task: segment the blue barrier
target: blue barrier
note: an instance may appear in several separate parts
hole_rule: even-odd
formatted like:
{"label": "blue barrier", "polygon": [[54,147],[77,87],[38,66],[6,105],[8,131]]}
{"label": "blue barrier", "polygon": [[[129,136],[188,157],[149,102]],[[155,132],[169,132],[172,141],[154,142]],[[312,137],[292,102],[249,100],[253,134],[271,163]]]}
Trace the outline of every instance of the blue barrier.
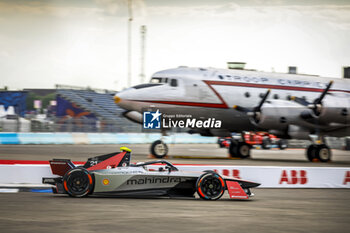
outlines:
{"label": "blue barrier", "polygon": [[[0,133],[0,144],[145,144],[151,143],[161,138],[161,133]],[[171,144],[175,143],[216,143],[217,140],[216,137],[205,137],[198,135],[192,135],[184,133],[178,133],[163,137],[164,142]]]}
{"label": "blue barrier", "polygon": [[0,133],[0,144],[20,144],[20,141],[19,141],[17,133]]}
{"label": "blue barrier", "polygon": [[104,141],[105,137],[102,135],[104,134],[96,133],[89,133],[87,134],[88,140],[89,142],[87,143],[92,144],[105,144],[105,139]]}
{"label": "blue barrier", "polygon": [[20,142],[19,144],[74,144],[72,133],[18,133],[18,137]]}
{"label": "blue barrier", "polygon": [[73,135],[70,133],[54,133],[54,138],[55,142],[52,144],[75,144],[73,139]]}

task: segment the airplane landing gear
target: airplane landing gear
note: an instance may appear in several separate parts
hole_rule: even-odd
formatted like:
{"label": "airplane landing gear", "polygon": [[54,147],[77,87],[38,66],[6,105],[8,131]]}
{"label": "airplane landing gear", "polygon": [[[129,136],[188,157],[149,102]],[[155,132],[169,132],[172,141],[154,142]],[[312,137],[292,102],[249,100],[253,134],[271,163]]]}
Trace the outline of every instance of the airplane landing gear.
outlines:
{"label": "airplane landing gear", "polygon": [[251,145],[250,145],[245,142],[238,141],[232,140],[232,141],[229,147],[229,153],[231,156],[232,157],[246,158],[250,157],[250,153]]}
{"label": "airplane landing gear", "polygon": [[157,158],[163,158],[167,155],[168,151],[168,147],[167,146],[164,142],[160,140],[155,140],[151,145],[150,149],[150,153]]}
{"label": "airplane landing gear", "polygon": [[315,154],[316,146],[315,144],[311,144],[306,150],[306,155],[309,161],[312,162],[313,162],[314,158],[315,160],[316,158]]}
{"label": "airplane landing gear", "polygon": [[306,155],[309,161],[314,161],[314,159],[317,159],[322,162],[327,162],[331,160],[331,151],[329,147],[327,145],[323,144],[312,144],[307,148],[306,153]]}

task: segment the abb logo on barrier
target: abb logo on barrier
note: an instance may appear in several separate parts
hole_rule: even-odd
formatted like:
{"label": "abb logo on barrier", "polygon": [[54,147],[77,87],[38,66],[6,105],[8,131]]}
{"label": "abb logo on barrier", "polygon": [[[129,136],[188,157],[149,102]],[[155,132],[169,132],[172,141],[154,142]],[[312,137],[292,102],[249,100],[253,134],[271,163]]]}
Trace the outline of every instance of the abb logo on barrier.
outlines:
{"label": "abb logo on barrier", "polygon": [[289,170],[283,170],[282,173],[279,184],[306,184],[308,181],[307,174],[306,170],[293,170],[287,171]]}
{"label": "abb logo on barrier", "polygon": [[[222,169],[221,174],[225,176],[229,176],[239,179],[241,179],[240,174],[240,170],[236,169],[232,169],[230,174],[230,170],[226,169]],[[215,172],[219,173],[218,170],[214,169]]]}
{"label": "abb logo on barrier", "polygon": [[349,181],[350,183],[350,171],[347,171],[344,178],[343,184],[346,185]]}

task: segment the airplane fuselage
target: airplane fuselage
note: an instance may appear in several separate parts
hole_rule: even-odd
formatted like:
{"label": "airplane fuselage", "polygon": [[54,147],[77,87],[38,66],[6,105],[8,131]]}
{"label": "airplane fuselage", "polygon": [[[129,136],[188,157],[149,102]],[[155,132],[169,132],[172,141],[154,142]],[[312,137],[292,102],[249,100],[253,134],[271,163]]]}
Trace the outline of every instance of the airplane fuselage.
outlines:
{"label": "airplane fuselage", "polygon": [[[306,134],[313,133],[317,128],[327,135],[338,136],[348,136],[350,119],[350,81],[343,79],[330,79],[306,75],[258,72],[254,71],[205,68],[192,68],[183,67],[158,72],[153,75],[150,84],[142,84],[117,93],[118,105],[130,112],[139,113],[148,108],[159,108],[162,113],[171,114],[178,113],[182,114],[190,113],[194,117],[210,117],[222,120],[222,131],[213,131],[211,135],[226,135],[231,132],[260,129],[275,130],[285,134],[290,129],[290,125],[297,127],[300,132],[304,130],[305,134],[295,134],[293,138],[305,138]],[[325,89],[331,80],[335,81],[322,102],[323,109],[322,114],[318,117],[317,127],[314,121],[299,118],[303,112],[308,111],[307,107],[290,100],[294,97],[298,97],[310,103],[315,101]],[[257,124],[252,123],[251,119],[245,113],[236,110],[233,106],[241,106],[248,109],[254,108],[268,90],[272,90],[264,106],[262,120]]]}

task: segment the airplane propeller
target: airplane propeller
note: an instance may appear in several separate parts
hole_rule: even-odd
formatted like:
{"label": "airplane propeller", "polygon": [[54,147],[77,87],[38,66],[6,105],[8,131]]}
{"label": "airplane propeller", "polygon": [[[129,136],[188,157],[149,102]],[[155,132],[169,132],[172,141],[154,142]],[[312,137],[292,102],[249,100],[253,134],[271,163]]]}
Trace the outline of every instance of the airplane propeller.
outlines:
{"label": "airplane propeller", "polygon": [[[313,111],[316,116],[318,116],[321,114],[322,106],[322,102],[332,85],[334,81],[330,81],[327,85],[326,87],[321,94],[319,98],[315,99],[313,103],[311,103],[302,98],[293,96],[291,99],[292,100],[302,105],[307,107]],[[309,114],[304,113],[303,116],[309,118],[312,116]]]}
{"label": "airplane propeller", "polygon": [[255,123],[258,123],[260,119],[261,110],[263,105],[266,101],[271,91],[272,90],[268,89],[264,96],[262,98],[258,105],[252,108],[253,109],[242,107],[243,106],[234,105],[233,108],[240,112],[244,112],[245,113],[249,116],[252,117]]}

